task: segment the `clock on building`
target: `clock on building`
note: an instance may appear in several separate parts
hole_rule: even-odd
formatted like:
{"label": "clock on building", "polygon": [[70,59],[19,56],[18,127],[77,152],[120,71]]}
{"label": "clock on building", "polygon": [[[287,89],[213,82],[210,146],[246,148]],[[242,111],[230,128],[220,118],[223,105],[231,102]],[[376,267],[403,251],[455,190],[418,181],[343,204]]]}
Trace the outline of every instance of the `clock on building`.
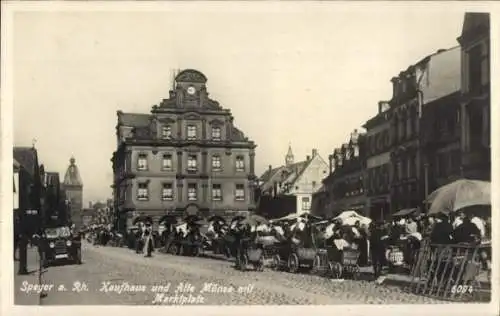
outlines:
{"label": "clock on building", "polygon": [[193,86],[191,86],[187,88],[187,93],[191,95],[195,94],[196,90]]}

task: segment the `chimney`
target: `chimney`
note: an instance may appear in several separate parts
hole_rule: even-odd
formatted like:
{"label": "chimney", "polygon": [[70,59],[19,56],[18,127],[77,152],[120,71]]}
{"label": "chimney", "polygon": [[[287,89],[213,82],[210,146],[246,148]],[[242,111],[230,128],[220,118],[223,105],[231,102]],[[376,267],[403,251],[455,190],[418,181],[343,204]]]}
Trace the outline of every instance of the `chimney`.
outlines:
{"label": "chimney", "polygon": [[268,168],[269,172],[273,171],[272,170],[272,165],[269,165]]}
{"label": "chimney", "polygon": [[89,204],[89,208],[92,208],[92,202],[90,200]]}
{"label": "chimney", "polygon": [[317,149],[312,149],[312,157],[318,156],[316,155],[318,154]]}
{"label": "chimney", "polygon": [[309,161],[311,158],[311,156],[307,155],[306,157],[306,161]]}

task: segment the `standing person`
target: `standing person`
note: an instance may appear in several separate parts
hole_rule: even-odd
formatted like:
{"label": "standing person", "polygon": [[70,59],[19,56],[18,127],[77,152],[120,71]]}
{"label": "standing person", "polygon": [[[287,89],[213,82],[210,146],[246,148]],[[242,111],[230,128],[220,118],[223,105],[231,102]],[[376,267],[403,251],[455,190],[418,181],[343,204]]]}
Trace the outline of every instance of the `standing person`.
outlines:
{"label": "standing person", "polygon": [[465,217],[465,215],[463,211],[458,211],[452,223],[453,229],[455,229],[461,225],[462,224]]}
{"label": "standing person", "polygon": [[359,234],[358,238],[357,236],[357,241],[359,245],[360,256],[358,261],[360,266],[365,266],[368,262],[368,235],[369,235],[367,226],[365,225],[361,225],[360,221],[355,222],[355,226]]}
{"label": "standing person", "polygon": [[371,259],[373,267],[374,273],[375,278],[378,278],[381,274],[383,268],[385,264],[385,255],[386,249],[384,240],[381,238],[387,235],[387,231],[384,228],[384,224],[380,222],[374,223],[372,221],[370,232],[370,249]]}
{"label": "standing person", "polygon": [[471,222],[471,216],[465,216],[463,220],[462,224],[455,229],[452,235],[455,243],[475,243],[481,240],[481,233],[479,228],[475,224]]}
{"label": "standing person", "polygon": [[145,228],[143,234],[144,245],[145,249],[143,249],[143,252],[146,253],[145,257],[152,257],[153,246],[153,241],[152,226],[150,222],[146,223]]}
{"label": "standing person", "polygon": [[430,235],[430,239],[431,243],[436,244],[448,244],[452,243],[453,226],[450,222],[449,217],[443,213],[438,213],[436,224],[433,225],[432,231]]}

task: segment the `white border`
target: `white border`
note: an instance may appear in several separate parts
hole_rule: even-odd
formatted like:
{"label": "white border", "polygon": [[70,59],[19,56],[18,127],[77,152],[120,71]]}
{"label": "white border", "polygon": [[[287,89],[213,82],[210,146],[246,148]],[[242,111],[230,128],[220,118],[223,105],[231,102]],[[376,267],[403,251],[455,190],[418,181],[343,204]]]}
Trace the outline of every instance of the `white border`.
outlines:
{"label": "white border", "polygon": [[[12,237],[12,198],[9,192],[12,192],[13,101],[12,90],[12,65],[9,61],[12,57],[11,45],[12,41],[13,13],[17,11],[152,11],[216,11],[233,12],[242,10],[256,12],[281,12],[285,11],[306,12],[313,7],[321,6],[323,10],[338,10],[353,9],[371,12],[411,6],[413,11],[451,10],[485,12],[491,12],[491,53],[492,155],[496,158],[499,154],[499,126],[494,118],[500,118],[499,106],[500,78],[499,52],[500,16],[500,4],[493,2],[443,2],[338,2],[248,2],[207,1],[203,2],[134,2],[130,1],[114,2],[95,1],[91,2],[72,2],[49,1],[40,2],[16,1],[1,1],[2,8],[1,49],[2,56],[1,79],[1,101],[0,130],[2,150],[0,154],[1,172],[0,195],[1,203],[1,254],[6,263],[0,268],[2,315],[49,315],[54,312],[84,315],[98,312],[132,314],[146,312],[157,315],[169,313],[216,315],[267,315],[282,313],[289,315],[300,314],[330,315],[336,312],[346,315],[367,315],[392,313],[402,315],[498,315],[498,305],[499,265],[494,265],[492,280],[492,302],[488,304],[403,305],[338,305],[329,307],[315,306],[282,306],[278,307],[266,306],[216,307],[198,306],[172,307],[168,306],[156,307],[143,307],[131,306],[125,310],[117,306],[102,307],[98,306],[38,307],[13,306],[13,280],[12,245],[10,241]],[[498,214],[500,199],[498,184],[500,174],[499,165],[492,161],[493,223],[494,228],[500,227]],[[496,228],[493,233],[494,245],[500,233]],[[498,262],[498,252],[493,250],[493,262]]]}

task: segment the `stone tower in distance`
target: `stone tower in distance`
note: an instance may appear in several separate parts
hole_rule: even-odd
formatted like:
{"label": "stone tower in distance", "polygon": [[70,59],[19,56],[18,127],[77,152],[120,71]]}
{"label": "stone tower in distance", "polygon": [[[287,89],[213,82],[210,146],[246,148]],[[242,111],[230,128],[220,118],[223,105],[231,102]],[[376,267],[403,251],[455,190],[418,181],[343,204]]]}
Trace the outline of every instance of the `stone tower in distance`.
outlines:
{"label": "stone tower in distance", "polygon": [[70,163],[67,169],[64,178],[63,186],[62,186],[66,196],[66,200],[70,203],[69,208],[71,221],[78,227],[81,225],[82,220],[81,215],[81,211],[83,207],[83,184],[78,168],[75,163],[75,158],[71,156]]}

